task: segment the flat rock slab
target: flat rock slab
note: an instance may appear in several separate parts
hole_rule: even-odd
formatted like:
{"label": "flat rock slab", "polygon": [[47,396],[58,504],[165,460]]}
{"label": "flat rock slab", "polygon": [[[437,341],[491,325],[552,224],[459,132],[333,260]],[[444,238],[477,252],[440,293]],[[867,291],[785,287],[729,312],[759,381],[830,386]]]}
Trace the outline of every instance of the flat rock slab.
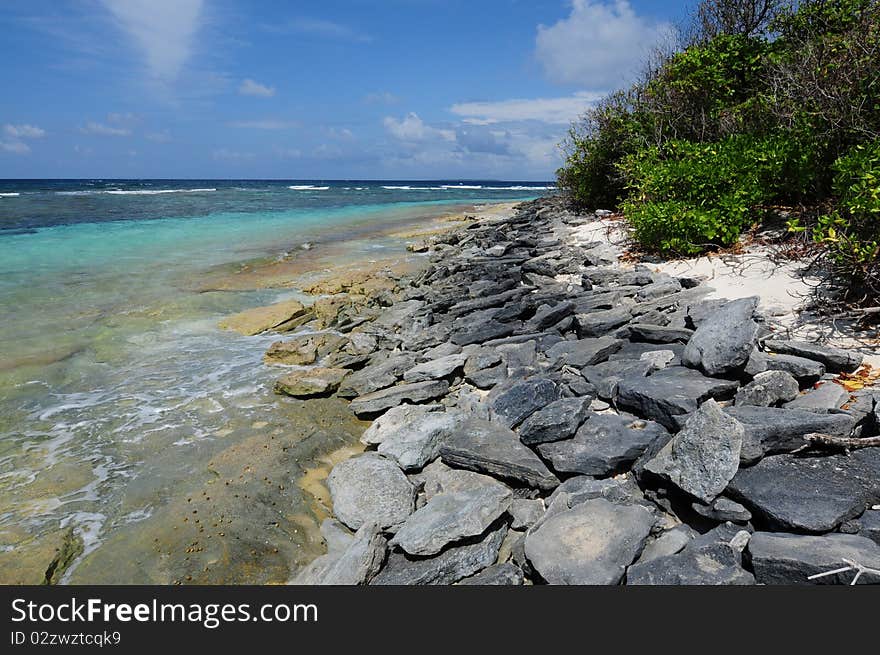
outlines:
{"label": "flat rock slab", "polygon": [[438,380],[398,385],[358,397],[350,403],[351,410],[359,417],[374,415],[406,402],[415,403],[425,402],[439,398],[445,395],[449,388],[449,383],[444,380]]}
{"label": "flat rock slab", "polygon": [[384,567],[371,583],[375,585],[448,585],[453,584],[486,568],[496,562],[501,545],[507,533],[507,528],[503,525],[490,531],[486,536],[465,545],[452,545],[434,557],[420,558],[409,556],[399,550],[390,553]]}
{"label": "flat rock slab", "polygon": [[568,439],[572,437],[589,414],[590,397],[584,398],[563,398],[550,403],[527,418],[519,427],[518,432],[520,440],[527,445],[531,445]]}
{"label": "flat rock slab", "polygon": [[[855,574],[851,571],[809,581],[809,576],[846,567],[844,560],[849,560],[874,569],[880,569],[880,546],[866,537],[844,534],[829,534],[821,536],[801,535],[782,533],[757,532],[752,535],[748,547],[755,576],[759,583],[779,585],[834,584],[850,584]],[[880,584],[880,576],[863,574],[858,581],[863,584]]]}
{"label": "flat rock slab", "polygon": [[544,378],[535,378],[516,382],[504,388],[493,391],[490,401],[490,407],[493,417],[508,427],[515,427],[535,412],[560,398],[560,391],[557,384],[552,380]]}
{"label": "flat rock slab", "polygon": [[645,377],[655,370],[655,366],[651,362],[640,359],[616,360],[582,368],[581,373],[585,379],[595,386],[599,397],[611,401],[616,398],[618,391],[618,386],[621,380],[628,377]]}
{"label": "flat rock slab", "polygon": [[582,339],[574,341],[562,341],[550,347],[545,354],[555,364],[567,364],[576,368],[580,368],[604,362],[614,353],[622,347],[624,341],[608,337],[602,337],[593,339]]}
{"label": "flat rock slab", "polygon": [[473,537],[481,534],[510,507],[513,492],[501,482],[469,489],[435,495],[422,507],[407,518],[390,543],[397,546],[410,555],[428,556],[438,553],[449,544],[467,537]]}
{"label": "flat rock slab", "polygon": [[450,354],[431,361],[425,362],[414,367],[404,373],[403,379],[408,382],[417,382],[442,379],[448,377],[458,370],[463,368],[468,356],[461,354]]}
{"label": "flat rock slab", "polygon": [[511,562],[504,563],[491,566],[477,574],[461,581],[457,584],[463,585],[482,586],[519,586],[523,584],[524,580],[523,570]]}
{"label": "flat rock slab", "polygon": [[831,381],[825,381],[818,386],[796,397],[783,406],[788,409],[798,409],[818,413],[826,413],[835,412],[841,409],[843,405],[848,404],[850,395],[842,386]]}
{"label": "flat rock slab", "polygon": [[343,380],[350,372],[346,369],[341,369],[316,367],[301,370],[290,373],[277,380],[274,387],[276,393],[287,395],[298,398],[308,398],[325,395],[335,392]]}
{"label": "flat rock slab", "polygon": [[701,368],[707,375],[720,375],[743,368],[754,348],[758,327],[752,317],[759,300],[756,296],[732,301],[723,306],[701,323],[687,344],[682,360],[686,365]]}
{"label": "flat rock slab", "polygon": [[636,563],[627,570],[626,585],[755,585],[755,577],[742,567],[742,554],[730,545],[721,543],[698,545],[689,544],[680,553],[655,558],[645,562]]}
{"label": "flat rock slab", "polygon": [[352,374],[340,387],[338,394],[343,397],[350,398],[368,394],[393,385],[401,378],[405,371],[413,367],[415,361],[412,355],[407,354],[389,357],[368,366]]}
{"label": "flat rock slab", "polygon": [[683,429],[666,444],[655,457],[645,464],[644,469],[667,480],[677,487],[705,503],[710,503],[724,490],[737,471],[740,461],[740,454],[745,430],[737,420],[724,413],[714,400],[709,399],[689,418]]}
{"label": "flat rock slab", "polygon": [[632,319],[632,315],[629,309],[625,307],[619,307],[610,310],[596,311],[576,315],[576,322],[578,335],[582,338],[597,337],[601,337],[626,324]]}
{"label": "flat rock slab", "polygon": [[461,327],[454,332],[451,337],[451,341],[455,344],[461,346],[483,343],[489,341],[509,336],[515,331],[515,325],[492,320],[490,320],[470,326]]}
{"label": "flat rock slab", "polygon": [[812,533],[820,533],[832,531],[843,522],[861,514],[867,506],[877,502],[880,497],[880,449],[869,448],[846,455],[833,455],[821,457],[800,457],[789,455],[779,455],[766,457],[755,465],[738,471],[728,487],[729,494],[749,508],[772,529]]}
{"label": "flat rock slab", "polygon": [[708,398],[721,399],[733,395],[738,386],[737,382],[707,377],[692,369],[681,367],[670,367],[646,377],[632,377],[623,379],[618,386],[618,406],[641,416],[658,422],[670,429],[678,429],[674,417],[694,412]]}
{"label": "flat rock slab", "polygon": [[560,483],[536,454],[521,443],[516,433],[500,424],[475,418],[460,423],[454,434],[444,440],[440,448],[441,459],[448,465],[467,469],[518,482],[528,486],[548,490],[555,488]]}
{"label": "flat rock slab", "polygon": [[596,585],[613,585],[620,582],[628,565],[639,555],[651,530],[654,520],[651,514],[643,507],[636,505],[618,505],[599,498],[586,501],[548,518],[527,534],[525,541],[525,554],[532,566],[544,580],[551,584]]}
{"label": "flat rock slab", "polygon": [[328,477],[327,482],[333,502],[333,510],[336,517],[349,528],[356,530],[368,523],[375,523],[382,529],[395,528],[403,523],[414,510],[414,488],[398,466],[390,460],[375,453],[368,453],[341,462],[334,467]]}
{"label": "flat rock slab", "polygon": [[819,362],[796,356],[754,351],[750,356],[744,370],[745,375],[753,376],[765,371],[775,370],[787,372],[799,381],[800,385],[810,384],[819,380],[826,372],[825,366]]}
{"label": "flat rock slab", "polygon": [[863,354],[845,350],[806,342],[777,340],[768,340],[764,342],[765,348],[777,353],[801,357],[821,362],[829,372],[837,373],[855,371],[861,364],[863,360]]}
{"label": "flat rock slab", "polygon": [[804,445],[803,436],[808,433],[816,432],[840,436],[848,435],[854,424],[854,419],[848,414],[821,414],[795,409],[746,406],[727,407],[724,411],[743,424],[745,431],[741,456],[743,463],[752,463],[767,454],[792,451]]}
{"label": "flat rock slab", "polygon": [[291,300],[267,306],[247,310],[223,319],[219,324],[219,328],[232,330],[247,336],[255,335],[272,329],[306,314],[307,310],[303,304],[295,300]]}
{"label": "flat rock slab", "polygon": [[655,440],[669,434],[660,424],[630,415],[599,414],[591,413],[572,439],[538,445],[539,454],[551,463],[552,468],[559,473],[576,473],[587,475],[604,476],[620,470],[635,461]]}

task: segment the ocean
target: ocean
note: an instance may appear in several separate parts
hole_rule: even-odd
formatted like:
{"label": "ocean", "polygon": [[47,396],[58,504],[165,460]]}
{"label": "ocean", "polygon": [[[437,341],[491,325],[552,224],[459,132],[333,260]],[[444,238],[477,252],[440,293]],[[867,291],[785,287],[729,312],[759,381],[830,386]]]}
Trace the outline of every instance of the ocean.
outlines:
{"label": "ocean", "polygon": [[[287,439],[288,448],[302,448],[301,457],[325,450],[316,440],[329,438],[358,427],[328,420],[309,428],[301,407],[272,393],[273,373],[260,361],[273,336],[243,337],[216,327],[223,315],[302,294],[285,283],[290,273],[333,262],[366,260],[404,247],[394,232],[429,218],[490,203],[531,199],[549,192],[553,183],[460,181],[0,180],[0,582],[13,582],[30,571],[45,571],[60,545],[72,543],[57,582],[149,583],[278,581],[230,560],[246,546],[199,547],[212,556],[196,564],[191,553],[174,561],[178,527],[169,517],[188,489],[204,488],[231,449],[265,447],[265,440]],[[292,482],[284,491],[290,503],[276,524],[302,525],[303,535],[292,528],[286,558],[296,558],[296,548],[314,549],[314,508]],[[288,478],[308,472],[293,450]],[[257,529],[249,523],[240,534]]]}

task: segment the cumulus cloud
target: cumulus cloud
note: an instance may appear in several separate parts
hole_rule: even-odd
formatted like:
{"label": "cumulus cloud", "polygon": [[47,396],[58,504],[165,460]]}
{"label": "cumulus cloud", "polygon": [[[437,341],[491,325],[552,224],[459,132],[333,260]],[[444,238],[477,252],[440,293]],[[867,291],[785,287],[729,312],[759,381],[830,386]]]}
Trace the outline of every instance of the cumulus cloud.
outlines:
{"label": "cumulus cloud", "polygon": [[41,138],[46,135],[46,131],[39,127],[29,124],[5,124],[2,129],[2,133],[4,137],[0,142],[0,151],[16,154],[26,154],[31,152],[31,148],[24,140]]}
{"label": "cumulus cloud", "polygon": [[593,89],[610,89],[618,86],[636,73],[647,51],[671,34],[673,29],[670,24],[656,21],[637,15],[628,1],[598,2],[591,0],[572,0],[571,15],[551,26],[539,25],[536,41],[536,55],[550,78],[556,82],[574,84]]}
{"label": "cumulus cloud", "polygon": [[238,90],[239,94],[249,96],[266,97],[270,97],[274,96],[276,91],[275,88],[259,83],[252,79],[248,78],[248,79],[243,80]]}
{"label": "cumulus cloud", "polygon": [[441,140],[450,142],[455,140],[455,130],[436,128],[427,124],[415,113],[411,112],[401,119],[390,117],[384,118],[384,125],[389,134],[398,140],[410,143],[416,143],[434,140]]}
{"label": "cumulus cloud", "polygon": [[0,141],[0,150],[1,150],[15,154],[26,154],[31,151],[30,147],[25,143],[21,141],[9,140],[11,141]]}
{"label": "cumulus cloud", "polygon": [[131,39],[144,56],[148,70],[154,78],[165,81],[175,81],[192,52],[194,38],[198,31],[204,2],[200,0],[128,0],[124,2],[117,0],[101,0],[118,25]]}
{"label": "cumulus cloud", "polygon": [[590,92],[580,92],[571,96],[555,98],[511,99],[499,101],[457,103],[450,108],[451,113],[464,117],[465,123],[486,125],[504,122],[516,122],[533,120],[553,124],[567,124],[584,112],[592,103],[600,99],[603,94]]}

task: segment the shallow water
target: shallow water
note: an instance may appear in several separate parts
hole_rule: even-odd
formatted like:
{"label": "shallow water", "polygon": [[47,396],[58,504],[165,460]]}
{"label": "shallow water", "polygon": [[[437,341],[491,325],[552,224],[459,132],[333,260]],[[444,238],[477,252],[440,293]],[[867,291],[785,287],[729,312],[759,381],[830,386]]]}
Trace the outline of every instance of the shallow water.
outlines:
{"label": "shallow water", "polygon": [[[270,389],[276,372],[261,364],[262,354],[275,336],[244,337],[216,328],[222,315],[298,295],[296,288],[280,288],[285,274],[325,263],[320,255],[365,260],[379,253],[402,252],[403,242],[381,233],[463,205],[535,197],[540,189],[442,189],[446,183],[429,183],[418,189],[384,189],[394,183],[94,182],[4,182],[0,183],[0,416],[0,582],[38,581],[62,535],[72,534],[81,550],[60,580],[70,582],[282,582],[292,564],[311,555],[316,508],[294,481],[323,454],[350,444],[362,428],[337,401],[329,401],[320,419],[302,404],[276,397]],[[214,546],[178,552],[182,540],[205,537],[205,524],[188,516],[182,498],[191,493],[204,502],[203,512],[213,513]],[[245,545],[254,530],[281,530],[274,554]],[[250,261],[249,270],[279,261],[286,266],[269,276],[240,276],[243,261]],[[261,488],[269,483],[282,488],[269,495]],[[224,475],[223,493],[210,492]],[[223,527],[234,515],[238,524]],[[247,472],[240,463],[254,462]]]}

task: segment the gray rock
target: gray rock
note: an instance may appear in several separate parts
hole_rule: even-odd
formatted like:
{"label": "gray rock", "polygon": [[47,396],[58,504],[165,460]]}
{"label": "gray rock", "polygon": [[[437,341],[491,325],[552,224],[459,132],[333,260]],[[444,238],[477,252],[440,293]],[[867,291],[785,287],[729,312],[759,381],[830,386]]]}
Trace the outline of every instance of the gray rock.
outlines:
{"label": "gray rock", "polygon": [[418,470],[439,456],[440,443],[455,430],[456,426],[465,416],[461,411],[450,410],[445,412],[428,412],[405,423],[390,434],[384,434],[378,448],[378,452],[396,461],[404,471]]}
{"label": "gray rock", "polygon": [[505,337],[513,334],[515,327],[513,324],[503,323],[493,320],[486,320],[481,322],[470,325],[466,324],[461,325],[451,336],[451,340],[454,344],[462,346],[471,344],[484,343],[488,341]]}
{"label": "gray rock", "polygon": [[501,356],[493,347],[473,345],[464,347],[461,351],[468,356],[464,369],[465,374],[470,374],[477,371],[493,367],[503,362]]}
{"label": "gray rock", "polygon": [[547,351],[547,357],[555,364],[567,364],[576,368],[580,368],[600,363],[607,360],[609,356],[621,348],[623,341],[609,337],[601,337],[594,339],[582,339],[574,341],[563,341],[556,344]]}
{"label": "gray rock", "polygon": [[744,370],[745,375],[754,376],[760,373],[771,370],[783,371],[789,373],[801,384],[811,384],[819,380],[826,372],[825,366],[819,362],[795,356],[787,355],[762,353],[755,350],[750,356]]}
{"label": "gray rock", "polygon": [[617,397],[618,387],[621,380],[627,377],[644,377],[655,370],[650,362],[642,360],[616,360],[582,368],[581,373],[585,379],[595,386],[599,397],[609,400],[613,400]]}
{"label": "gray rock", "polygon": [[692,540],[695,534],[694,530],[686,525],[682,524],[665,531],[656,538],[652,540],[648,541],[636,564],[642,564],[663,557],[676,554],[684,549]]}
{"label": "gray rock", "polygon": [[806,342],[777,340],[768,340],[764,342],[764,348],[777,353],[801,357],[821,362],[829,372],[837,373],[855,371],[861,364],[864,356],[860,353],[845,350]]}
{"label": "gray rock", "polygon": [[549,460],[554,470],[560,473],[575,473],[600,476],[608,475],[632,463],[658,438],[667,435],[667,430],[657,423],[640,419],[631,415],[591,414],[572,439],[539,445],[538,452],[545,460]]}
{"label": "gray rock", "polygon": [[678,342],[687,344],[695,332],[691,330],[684,328],[654,325],[641,322],[635,322],[624,328],[628,333],[628,338],[634,341],[646,342],[656,344],[666,344]]}
{"label": "gray rock", "polygon": [[752,519],[752,515],[750,511],[739,503],[724,497],[720,497],[715,499],[711,505],[706,505],[696,502],[692,504],[692,508],[695,512],[708,519],[721,522],[728,521],[738,523],[747,523]]}
{"label": "gray rock", "polygon": [[539,308],[535,315],[528,322],[528,329],[536,331],[541,331],[549,328],[555,325],[565,318],[572,314],[576,305],[570,301],[562,301],[551,305],[545,305]]}
{"label": "gray rock", "polygon": [[520,440],[527,445],[551,442],[570,438],[587,417],[589,411],[590,397],[584,398],[564,398],[550,403],[527,418],[519,427],[518,431]]}
{"label": "gray rock", "polygon": [[546,501],[548,509],[564,494],[567,499],[564,507],[569,508],[587,500],[602,498],[616,504],[631,504],[644,501],[644,497],[635,481],[631,475],[624,475],[611,478],[597,479],[587,476],[581,476],[570,478],[558,486]]}
{"label": "gray rock", "polygon": [[651,514],[643,507],[636,505],[625,506],[613,504],[602,498],[586,501],[546,519],[528,533],[525,540],[525,554],[532,566],[544,580],[551,584],[614,585],[621,580],[627,567],[640,553],[655,521]]}
{"label": "gray rock", "polygon": [[546,406],[560,398],[560,391],[555,381],[545,378],[537,378],[515,382],[506,388],[493,390],[490,405],[492,415],[500,422],[509,427],[515,427],[536,411]]}
{"label": "gray rock", "polygon": [[380,413],[406,402],[418,403],[436,399],[446,394],[449,388],[449,383],[443,380],[403,384],[387,388],[358,397],[351,402],[350,407],[358,417],[366,417]]}
{"label": "gray rock", "polygon": [[642,353],[638,358],[642,361],[647,361],[651,366],[652,370],[657,371],[667,368],[675,358],[675,353],[671,350],[655,350]]}
{"label": "gray rock", "polygon": [[439,404],[416,405],[402,404],[389,410],[375,419],[362,435],[360,441],[366,445],[378,445],[389,439],[396,438],[409,431],[412,424],[427,418],[433,418],[433,415],[444,413],[444,407]]}
{"label": "gray rock", "polygon": [[508,370],[506,365],[502,364],[491,367],[471,372],[466,375],[466,381],[479,389],[483,390],[490,389],[505,382],[508,378]]}
{"label": "gray rock", "polygon": [[467,358],[464,354],[451,354],[446,356],[430,361],[419,364],[405,372],[402,378],[408,382],[418,382],[443,379],[451,375],[456,371],[463,368]]}
{"label": "gray rock", "polygon": [[742,568],[742,555],[736,548],[724,543],[714,543],[702,545],[691,543],[678,553],[634,564],[627,570],[626,585],[755,585],[755,577]]}
{"label": "gray rock", "polygon": [[441,446],[440,453],[443,460],[446,464],[516,481],[532,487],[549,490],[557,486],[559,482],[538,457],[527,447],[521,443],[516,433],[500,424],[478,419],[471,419],[460,424],[455,434],[445,439]]}
{"label": "gray rock", "polygon": [[645,466],[645,470],[660,476],[686,492],[706,503],[710,502],[724,490],[737,471],[739,465],[744,429],[739,422],[723,412],[714,400],[707,400],[688,420],[683,429],[650,461]]}
{"label": "gray rock", "polygon": [[632,315],[629,309],[625,307],[617,307],[609,310],[591,312],[577,315],[576,319],[577,333],[580,338],[595,337],[601,337],[626,324],[632,319]]}
{"label": "gray rock", "polygon": [[524,578],[522,569],[510,562],[504,562],[506,563],[490,566],[479,573],[463,580],[457,584],[461,585],[492,586],[518,586],[523,584]]}
{"label": "gray rock", "polygon": [[846,414],[819,414],[800,410],[780,408],[770,408],[745,405],[741,406],[729,407],[725,411],[742,423],[745,429],[741,458],[743,463],[752,463],[767,454],[792,451],[804,445],[803,435],[814,432],[843,436],[848,435],[854,425],[854,419]]}
{"label": "gray rock", "polygon": [[497,482],[459,491],[443,493],[434,496],[421,508],[408,517],[389,544],[398,546],[410,555],[428,556],[440,552],[447,544],[482,534],[494,521],[511,507],[512,491],[504,485]]}
{"label": "gray rock", "polygon": [[411,368],[415,362],[413,356],[409,354],[390,357],[371,364],[347,377],[340,386],[337,394],[342,397],[349,398],[365,395],[395,384],[405,371]]}
{"label": "gray rock", "polygon": [[375,522],[383,529],[389,529],[401,525],[414,510],[414,489],[398,466],[391,461],[375,453],[367,453],[339,463],[332,470],[326,481],[332,498],[334,515],[345,525],[355,530],[370,522]]}
{"label": "gray rock", "polygon": [[310,398],[330,394],[336,391],[343,380],[350,372],[346,369],[316,367],[294,371],[278,379],[275,384],[275,392],[298,398]]}
{"label": "gray rock", "polygon": [[699,326],[685,348],[683,362],[688,366],[701,368],[707,375],[719,375],[740,369],[745,365],[754,348],[758,328],[752,316],[758,303],[758,297],[751,297],[732,301],[722,307]]}
{"label": "gray rock", "polygon": [[434,557],[416,558],[399,551],[390,552],[385,566],[372,581],[372,585],[449,585],[474,574],[495,563],[501,545],[507,532],[507,526],[501,525],[488,533],[485,537],[463,545],[452,545]]}
{"label": "gray rock", "polygon": [[525,529],[529,528],[537,522],[543,515],[545,511],[544,501],[541,499],[530,499],[516,498],[511,503],[509,511],[512,517],[511,528],[515,530]]}
{"label": "gray rock", "polygon": [[868,538],[880,545],[880,506],[877,506],[873,509],[869,509],[859,518],[860,529],[859,534]]}
{"label": "gray rock", "polygon": [[[842,534],[829,534],[821,536],[799,535],[783,533],[757,532],[752,535],[748,548],[755,577],[759,583],[777,585],[834,584],[850,584],[855,574],[850,572],[820,578],[810,581],[809,576],[846,567],[844,560],[849,560],[871,568],[880,569],[880,546],[865,537]],[[865,574],[858,581],[863,584],[880,584],[880,576]]]}
{"label": "gray rock", "polygon": [[732,396],[738,386],[736,382],[706,377],[694,370],[681,367],[671,367],[657,372],[646,378],[638,377],[625,378],[618,385],[618,406],[641,416],[658,422],[670,429],[678,429],[674,417],[694,412],[707,398],[721,399]]}
{"label": "gray rock", "polygon": [[728,493],[746,506],[770,528],[779,530],[815,533],[829,532],[845,521],[857,516],[880,497],[880,452],[876,449],[865,449],[848,455],[833,455],[821,457],[800,457],[789,455],[779,455],[766,457],[752,467],[740,469],[728,487]]}
{"label": "gray rock", "polygon": [[790,401],[797,397],[800,388],[796,379],[784,371],[766,371],[756,375],[750,383],[738,390],[735,399],[736,405],[747,405],[767,407],[781,402]]}
{"label": "gray rock", "polygon": [[451,355],[462,353],[462,348],[450,342],[444,342],[423,352],[419,358],[422,362],[427,362],[442,358]]}
{"label": "gray rock", "polygon": [[840,385],[830,381],[824,381],[816,388],[810,390],[805,393],[795,397],[791,402],[787,402],[784,407],[788,409],[796,409],[818,413],[825,413],[836,412],[849,401],[850,394]]}
{"label": "gray rock", "polygon": [[379,570],[384,562],[386,553],[386,540],[382,535],[377,524],[369,523],[362,526],[343,550],[329,553],[318,558],[298,574],[291,583],[299,585],[360,585],[369,583]]}
{"label": "gray rock", "polygon": [[686,314],[686,324],[694,329],[698,328],[701,325],[708,319],[713,316],[730,301],[722,298],[720,299],[709,299],[691,304],[687,307]]}
{"label": "gray rock", "polygon": [[471,490],[486,486],[491,486],[499,484],[495,478],[467,470],[451,468],[439,460],[435,460],[418,473],[410,475],[410,479],[417,485],[422,487],[427,500],[440,493],[455,493],[460,491]]}
{"label": "gray rock", "polygon": [[495,348],[496,352],[501,356],[502,360],[509,370],[514,371],[522,369],[526,369],[533,370],[536,364],[537,342],[533,340],[520,343],[508,344],[504,344],[500,345]]}
{"label": "gray rock", "polygon": [[658,281],[642,287],[635,296],[642,301],[660,298],[678,293],[682,288],[680,283],[677,279],[671,278],[670,279]]}

